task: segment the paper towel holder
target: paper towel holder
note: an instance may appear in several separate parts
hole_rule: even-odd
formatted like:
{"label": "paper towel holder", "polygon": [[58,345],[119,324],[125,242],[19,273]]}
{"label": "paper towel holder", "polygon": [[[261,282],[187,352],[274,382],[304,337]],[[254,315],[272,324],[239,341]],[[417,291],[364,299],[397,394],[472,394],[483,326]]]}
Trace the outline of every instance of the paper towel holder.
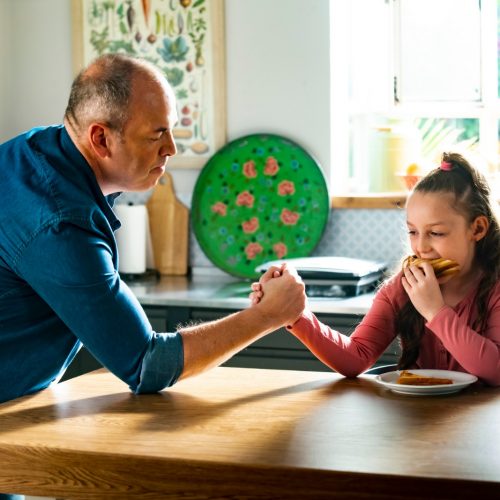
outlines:
{"label": "paper towel holder", "polygon": [[[150,281],[159,279],[159,274],[157,270],[151,267],[153,259],[148,256],[148,251],[152,251],[149,230],[148,214],[144,204],[129,202],[115,205],[114,210],[122,225],[122,230],[124,233],[118,231],[115,235],[119,256],[120,264],[117,269],[121,279],[128,282],[139,281]],[[139,243],[143,241],[144,248],[139,247],[137,256],[130,252],[130,247],[136,243],[139,238]],[[132,255],[139,258],[139,264],[130,260]],[[138,239],[137,231],[145,231]],[[121,259],[125,259],[126,264],[123,267]],[[136,207],[135,211],[132,207]]]}

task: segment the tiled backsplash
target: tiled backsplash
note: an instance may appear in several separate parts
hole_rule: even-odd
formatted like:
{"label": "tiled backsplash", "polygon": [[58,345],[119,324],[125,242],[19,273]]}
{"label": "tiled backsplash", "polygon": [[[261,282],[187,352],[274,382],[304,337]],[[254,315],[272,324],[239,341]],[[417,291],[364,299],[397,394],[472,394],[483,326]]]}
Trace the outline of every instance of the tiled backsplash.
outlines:
{"label": "tiled backsplash", "polygon": [[405,219],[405,211],[396,209],[339,209],[332,210],[329,222],[321,242],[316,251],[318,255],[336,255],[386,261],[390,263],[399,262],[405,252],[407,239]]}
{"label": "tiled backsplash", "polygon": [[[407,251],[406,246],[407,237],[405,226],[405,210],[391,209],[337,209],[332,211],[323,236],[319,244],[312,255],[319,256],[340,256],[385,261],[391,266],[396,265]],[[190,237],[190,256],[189,263],[195,272],[206,272],[217,271],[211,262],[204,254],[191,230]],[[119,198],[119,203],[145,203],[149,197],[150,193],[126,193]],[[179,199],[189,207],[191,200],[178,194]]]}

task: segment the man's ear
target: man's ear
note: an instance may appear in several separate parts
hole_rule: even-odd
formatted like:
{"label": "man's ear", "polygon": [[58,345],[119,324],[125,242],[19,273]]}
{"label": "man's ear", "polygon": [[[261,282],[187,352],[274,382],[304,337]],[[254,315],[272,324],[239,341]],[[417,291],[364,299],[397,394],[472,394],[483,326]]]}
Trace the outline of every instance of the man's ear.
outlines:
{"label": "man's ear", "polygon": [[99,157],[103,159],[110,156],[109,132],[109,128],[105,125],[98,123],[92,123],[88,129],[88,136],[90,145],[92,149]]}
{"label": "man's ear", "polygon": [[472,224],[473,240],[477,241],[481,240],[487,233],[489,226],[489,222],[487,217],[483,215],[476,217]]}

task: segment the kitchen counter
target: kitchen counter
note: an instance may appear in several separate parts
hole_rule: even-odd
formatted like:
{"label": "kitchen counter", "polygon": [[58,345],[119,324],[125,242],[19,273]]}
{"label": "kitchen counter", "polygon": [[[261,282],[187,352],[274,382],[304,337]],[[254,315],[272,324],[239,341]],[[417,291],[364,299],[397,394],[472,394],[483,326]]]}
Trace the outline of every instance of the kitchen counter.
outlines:
{"label": "kitchen counter", "polygon": [[158,394],[135,396],[124,383],[105,370],[96,371],[0,406],[0,491],[76,499],[104,498],[114,500],[134,498],[263,499],[367,499],[498,499],[500,466],[498,416],[499,389],[473,385],[457,394],[445,396],[404,396],[380,387],[369,374],[352,380],[333,373],[305,372],[235,368],[216,368],[200,376],[187,379]]}
{"label": "kitchen counter", "polygon": [[[171,306],[194,307],[240,310],[250,306],[249,294],[251,282],[238,280],[234,278],[216,275],[218,276],[200,276],[193,278],[188,278],[184,276],[163,276],[159,279],[154,278],[134,281],[127,281],[128,285],[143,306]],[[364,315],[370,307],[373,300],[374,293],[369,293],[346,298],[309,298],[310,309],[315,313]]]}

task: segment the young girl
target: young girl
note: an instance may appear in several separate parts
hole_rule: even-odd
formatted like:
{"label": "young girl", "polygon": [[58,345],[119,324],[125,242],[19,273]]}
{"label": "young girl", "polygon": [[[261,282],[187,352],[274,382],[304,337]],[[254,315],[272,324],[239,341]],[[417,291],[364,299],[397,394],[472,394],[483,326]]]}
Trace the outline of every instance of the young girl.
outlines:
{"label": "young girl", "polygon": [[[471,373],[488,385],[500,386],[500,228],[492,206],[489,187],[483,176],[477,171],[459,154],[444,153],[440,167],[432,171],[418,183],[408,198],[406,206],[409,240],[412,251],[417,257],[425,259],[445,258],[456,261],[461,268],[458,274],[437,279],[431,265],[426,261],[421,268],[410,265],[385,282],[377,292],[372,307],[350,337],[344,335],[323,324],[306,308],[298,321],[287,328],[323,363],[346,376],[353,377],[370,368],[397,335],[400,339],[402,352],[398,365],[398,369],[419,368],[456,370]],[[280,274],[280,269],[275,267],[268,270],[258,283],[253,283],[251,298],[254,303],[265,299],[261,284]]]}

